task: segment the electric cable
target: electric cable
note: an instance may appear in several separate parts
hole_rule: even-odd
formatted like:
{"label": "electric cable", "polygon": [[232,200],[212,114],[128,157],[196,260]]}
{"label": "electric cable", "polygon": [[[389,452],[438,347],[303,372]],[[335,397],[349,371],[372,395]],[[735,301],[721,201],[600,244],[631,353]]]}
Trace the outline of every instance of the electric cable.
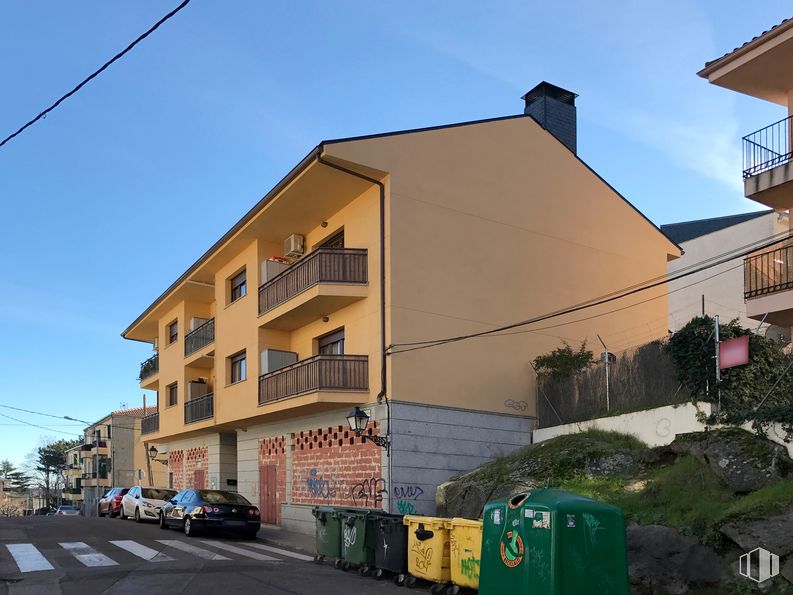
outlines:
{"label": "electric cable", "polygon": [[0,148],[41,119],[46,118],[47,114],[51,112],[55,109],[64,101],[76,93],[84,86],[100,74],[115,62],[121,58],[168,20],[188,5],[191,0],[184,0],[181,4],[163,17],[126,47],[125,49],[118,53],[78,84],[75,87],[18,129],[0,142]]}

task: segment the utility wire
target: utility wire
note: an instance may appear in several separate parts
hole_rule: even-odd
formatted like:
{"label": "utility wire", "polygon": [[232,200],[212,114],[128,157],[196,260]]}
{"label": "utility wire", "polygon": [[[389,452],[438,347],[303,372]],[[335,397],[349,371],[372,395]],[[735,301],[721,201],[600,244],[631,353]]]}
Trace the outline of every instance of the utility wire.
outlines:
{"label": "utility wire", "polygon": [[[533,318],[484,331],[440,339],[407,343],[392,344],[389,348],[389,354],[403,353],[443,345],[450,343],[494,334],[561,316],[607,303],[660,286],[725,263],[740,257],[745,257],[752,253],[790,239],[793,235],[791,232],[782,232],[715,256],[680,269],[674,273],[668,273],[654,278],[569,307]],[[640,304],[632,304],[620,309],[626,309]],[[393,350],[400,347],[410,347],[409,349]],[[704,281],[704,279],[693,284]]]}
{"label": "utility wire", "polygon": [[82,438],[82,433],[70,432],[66,432],[28,422],[0,413],[0,417],[3,417],[20,423],[29,426],[33,427],[74,437],[75,436]]}
{"label": "utility wire", "polygon": [[[86,426],[86,425],[91,426],[96,424],[94,423],[84,422],[80,420],[75,420],[69,417],[25,409],[17,407],[0,404],[0,408],[10,409],[35,415],[43,416],[63,420],[65,419],[72,420],[76,423]],[[109,425],[114,428],[134,430],[136,428],[132,427],[126,426],[109,423],[100,425]],[[24,421],[20,423],[28,423]]]}
{"label": "utility wire", "polygon": [[51,112],[55,109],[64,101],[76,93],[89,82],[130,51],[139,43],[186,6],[192,0],[184,0],[181,4],[163,17],[144,33],[136,39],[123,50],[114,56],[86,78],[78,84],[70,91],[61,97],[54,103],[0,142],[0,148],[41,119],[46,118],[47,114]]}

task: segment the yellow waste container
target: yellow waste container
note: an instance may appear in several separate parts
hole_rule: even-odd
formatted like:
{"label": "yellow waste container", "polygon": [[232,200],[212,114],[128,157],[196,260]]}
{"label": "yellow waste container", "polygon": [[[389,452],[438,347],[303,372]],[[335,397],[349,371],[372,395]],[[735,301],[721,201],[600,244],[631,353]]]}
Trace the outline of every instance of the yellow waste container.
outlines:
{"label": "yellow waste container", "polygon": [[451,595],[456,595],[462,586],[474,589],[479,589],[479,574],[482,544],[482,521],[462,518],[453,518],[445,523],[450,532],[450,559],[451,579],[455,586],[445,592]]}
{"label": "yellow waste container", "polygon": [[405,582],[406,586],[411,587],[415,585],[417,579],[421,579],[436,583],[433,587],[432,593],[439,592],[442,587],[450,582],[450,546],[449,531],[446,525],[449,519],[433,517],[407,515],[403,518],[403,522],[408,528],[408,569],[409,575]]}

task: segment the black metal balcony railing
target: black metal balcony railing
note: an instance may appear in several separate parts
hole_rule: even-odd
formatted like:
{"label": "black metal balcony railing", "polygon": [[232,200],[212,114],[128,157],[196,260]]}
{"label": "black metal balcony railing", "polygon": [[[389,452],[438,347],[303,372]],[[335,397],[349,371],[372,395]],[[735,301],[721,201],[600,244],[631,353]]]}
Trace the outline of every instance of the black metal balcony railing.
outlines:
{"label": "black metal balcony railing", "polygon": [[743,137],[743,178],[746,179],[789,162],[793,156],[793,149],[791,145],[791,127],[793,123],[793,115]]}
{"label": "black metal balcony railing", "polygon": [[93,448],[106,448],[108,443],[104,440],[94,440],[92,443]]}
{"label": "black metal balcony railing", "polygon": [[159,357],[157,353],[155,355],[143,362],[140,367],[140,371],[139,380],[142,381],[158,373],[159,369]]}
{"label": "black metal balcony railing", "polygon": [[793,246],[787,246],[746,258],[744,264],[744,297],[748,299],[785,290],[793,289]]}
{"label": "black metal balcony railing", "polygon": [[159,430],[159,413],[155,413],[150,415],[143,417],[141,421],[141,434],[148,434],[156,432]]}
{"label": "black metal balcony railing", "polygon": [[368,357],[356,355],[318,355],[263,375],[259,379],[259,405],[308,392],[327,390],[350,391],[368,391]]}
{"label": "black metal balcony railing", "polygon": [[211,418],[214,416],[214,402],[213,393],[208,394],[185,402],[184,407],[184,423],[187,424]]}
{"label": "black metal balcony railing", "polygon": [[215,320],[212,318],[186,335],[184,342],[184,349],[185,357],[214,342],[215,338]]}
{"label": "black metal balcony railing", "polygon": [[306,256],[263,285],[259,289],[259,313],[263,314],[318,283],[338,283],[367,284],[367,249],[331,248],[320,248]]}
{"label": "black metal balcony railing", "polygon": [[81,488],[77,487],[71,487],[67,489],[67,493],[75,495],[77,495],[81,494]]}

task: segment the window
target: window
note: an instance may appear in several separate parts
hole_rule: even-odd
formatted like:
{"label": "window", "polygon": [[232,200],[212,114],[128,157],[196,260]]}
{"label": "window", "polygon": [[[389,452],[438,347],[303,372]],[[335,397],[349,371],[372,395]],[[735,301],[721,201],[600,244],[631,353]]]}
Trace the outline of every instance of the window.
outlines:
{"label": "window", "polygon": [[340,329],[324,336],[318,339],[318,350],[319,354],[344,355],[344,329]]}
{"label": "window", "polygon": [[246,271],[244,270],[239,273],[230,279],[230,302],[233,302],[240,298],[245,296],[247,291],[246,276]]}
{"label": "window", "polygon": [[178,319],[168,325],[168,332],[169,344],[176,342],[178,338]]}
{"label": "window", "polygon": [[112,424],[108,424],[106,428],[106,435],[107,439],[111,439],[111,432]]}
{"label": "window", "polygon": [[168,405],[173,406],[177,404],[178,400],[178,395],[177,391],[178,387],[178,383],[173,383],[167,387],[168,395]]}
{"label": "window", "polygon": [[339,249],[344,248],[344,230],[342,229],[329,237],[325,240],[318,246],[321,248],[332,248]]}
{"label": "window", "polygon": [[235,383],[246,379],[246,352],[245,351],[230,357],[230,383]]}

